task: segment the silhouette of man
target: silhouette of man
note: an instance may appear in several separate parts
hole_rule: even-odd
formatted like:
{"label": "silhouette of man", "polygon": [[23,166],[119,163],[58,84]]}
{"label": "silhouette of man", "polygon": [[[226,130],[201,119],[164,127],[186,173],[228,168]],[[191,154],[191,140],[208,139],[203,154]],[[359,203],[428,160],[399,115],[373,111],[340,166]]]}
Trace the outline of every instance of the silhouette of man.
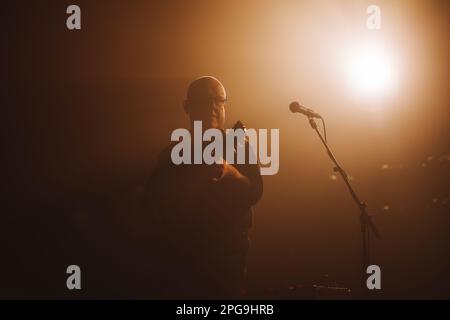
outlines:
{"label": "silhouette of man", "polygon": [[[239,292],[245,272],[246,258],[249,245],[248,232],[252,222],[252,207],[262,196],[262,181],[259,166],[254,164],[232,165],[226,161],[222,164],[185,164],[177,165],[173,164],[170,156],[173,144],[161,152],[148,186],[146,196],[147,210],[151,215],[151,237],[152,249],[150,262],[152,277],[150,281],[155,296],[165,298],[219,298],[236,296]],[[184,106],[185,112],[189,115],[192,133],[194,121],[202,121],[203,130],[214,128],[224,131],[226,98],[225,87],[216,79],[210,76],[198,78],[190,84]]]}

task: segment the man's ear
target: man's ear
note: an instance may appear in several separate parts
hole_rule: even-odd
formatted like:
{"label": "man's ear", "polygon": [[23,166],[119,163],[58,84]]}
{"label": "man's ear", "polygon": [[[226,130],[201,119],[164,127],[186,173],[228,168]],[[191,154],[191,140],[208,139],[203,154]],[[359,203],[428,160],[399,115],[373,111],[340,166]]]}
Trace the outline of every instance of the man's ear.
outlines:
{"label": "man's ear", "polygon": [[183,106],[184,110],[186,113],[187,114],[191,113],[190,112],[190,106],[188,100],[184,100],[183,102]]}

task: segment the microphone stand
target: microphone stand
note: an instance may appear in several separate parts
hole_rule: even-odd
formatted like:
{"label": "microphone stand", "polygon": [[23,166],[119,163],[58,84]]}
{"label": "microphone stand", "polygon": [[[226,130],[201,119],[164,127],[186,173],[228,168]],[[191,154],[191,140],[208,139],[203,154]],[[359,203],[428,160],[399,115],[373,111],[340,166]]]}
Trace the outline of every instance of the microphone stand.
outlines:
{"label": "microphone stand", "polygon": [[308,117],[311,127],[315,130],[326,149],[328,155],[334,164],[334,172],[339,172],[343,179],[353,199],[357,205],[360,211],[360,221],[362,237],[362,253],[361,276],[361,290],[363,298],[367,296],[366,277],[367,276],[366,271],[370,261],[370,237],[371,231],[378,240],[380,235],[376,227],[367,212],[367,204],[361,201],[350,184],[347,174],[339,164],[319,130],[315,121],[312,117]]}

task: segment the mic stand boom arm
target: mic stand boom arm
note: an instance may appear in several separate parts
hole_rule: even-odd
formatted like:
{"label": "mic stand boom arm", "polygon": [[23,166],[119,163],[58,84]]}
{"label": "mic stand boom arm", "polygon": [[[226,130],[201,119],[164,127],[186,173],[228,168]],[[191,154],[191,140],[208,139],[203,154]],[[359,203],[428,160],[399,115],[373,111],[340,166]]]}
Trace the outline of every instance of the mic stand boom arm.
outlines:
{"label": "mic stand boom arm", "polygon": [[343,179],[353,199],[357,205],[360,211],[360,221],[362,237],[362,258],[361,271],[362,289],[366,288],[365,283],[367,266],[369,266],[370,260],[370,231],[379,239],[380,235],[376,227],[367,212],[367,207],[366,203],[362,202],[357,195],[351,185],[349,181],[348,177],[346,173],[343,169],[338,163],[334,155],[330,149],[327,143],[318,129],[315,121],[312,117],[308,117],[310,125],[317,133],[319,137],[326,149],[328,155],[335,165],[334,172],[339,172]]}

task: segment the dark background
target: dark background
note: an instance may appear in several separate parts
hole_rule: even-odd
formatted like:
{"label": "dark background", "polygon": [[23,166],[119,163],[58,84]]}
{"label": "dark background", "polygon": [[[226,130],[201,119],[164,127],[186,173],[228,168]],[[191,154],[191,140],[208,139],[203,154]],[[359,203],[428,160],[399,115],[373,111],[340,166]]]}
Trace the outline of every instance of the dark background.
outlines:
{"label": "dark background", "polygon": [[[226,86],[230,101],[226,117],[230,127],[238,118],[251,128],[280,128],[280,170],[277,175],[264,177],[265,193],[255,209],[248,283],[252,289],[279,288],[294,284],[327,284],[355,288],[358,284],[360,249],[358,211],[340,179],[332,180],[332,165],[305,118],[288,113],[288,104],[296,98],[320,112],[327,119],[328,139],[362,199],[366,200],[383,237],[373,243],[373,263],[382,266],[382,290],[374,296],[385,298],[450,298],[449,124],[449,50],[448,39],[450,8],[448,1],[380,1],[384,26],[376,36],[365,29],[367,1],[183,1],[53,1],[17,1],[1,5],[2,39],[2,194],[0,232],[0,298],[127,298],[140,297],[132,267],[135,243],[133,214],[159,150],[168,144],[171,130],[188,124],[181,107],[187,86],[196,76],[215,75]],[[338,57],[342,45],[362,37],[384,37],[396,53],[402,69],[399,89],[388,98],[367,101],[347,96],[339,77]],[[66,266],[77,263],[82,269],[82,292],[66,290]],[[81,6],[82,30],[69,32],[66,27],[66,7],[72,3]]]}

